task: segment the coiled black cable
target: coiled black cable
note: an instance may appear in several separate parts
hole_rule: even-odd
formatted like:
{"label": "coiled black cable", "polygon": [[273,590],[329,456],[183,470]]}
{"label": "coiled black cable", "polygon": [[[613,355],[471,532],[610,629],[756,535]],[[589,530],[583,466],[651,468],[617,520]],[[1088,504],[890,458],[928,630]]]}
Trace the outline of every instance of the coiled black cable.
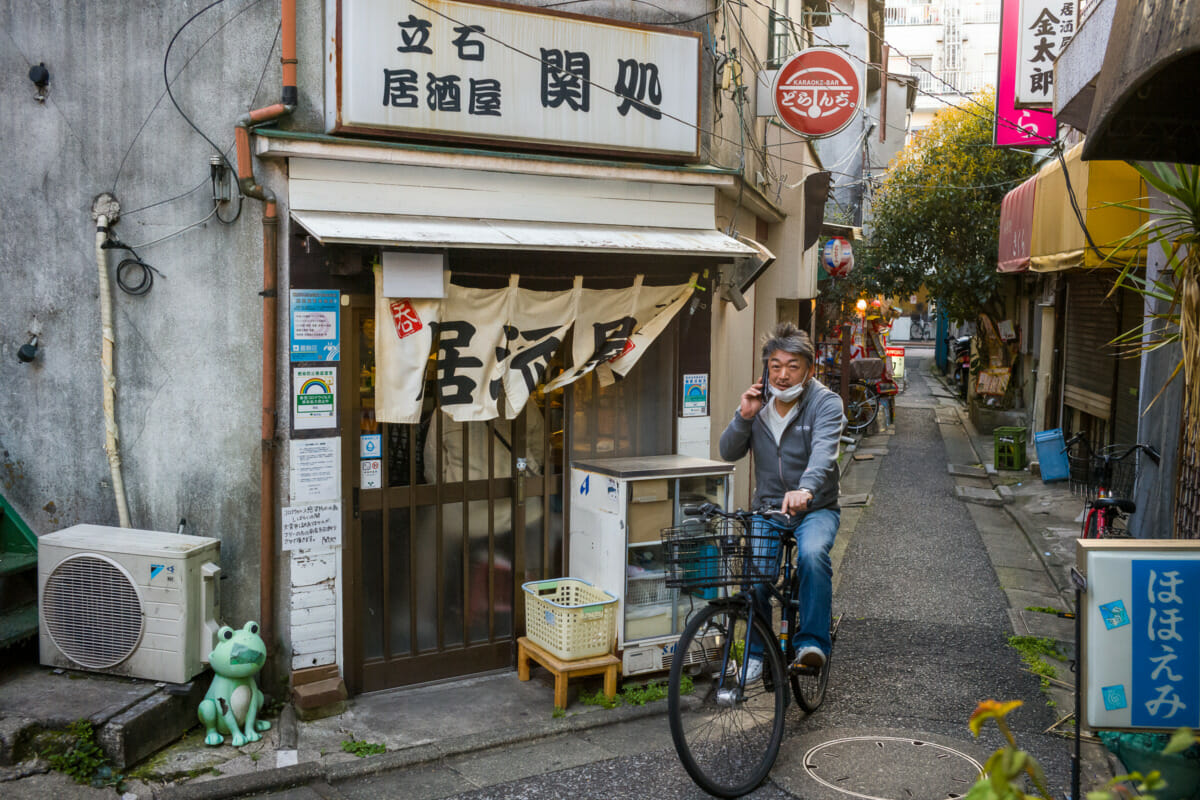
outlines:
{"label": "coiled black cable", "polygon": [[[102,249],[119,249],[128,251],[133,257],[122,259],[118,264],[116,271],[116,281],[121,290],[132,296],[142,296],[148,293],[152,288],[155,275],[163,275],[160,271],[140,258],[133,248],[114,238],[110,238],[102,244]],[[133,277],[137,277],[137,283],[132,283]],[[139,270],[131,276],[131,270]]]}

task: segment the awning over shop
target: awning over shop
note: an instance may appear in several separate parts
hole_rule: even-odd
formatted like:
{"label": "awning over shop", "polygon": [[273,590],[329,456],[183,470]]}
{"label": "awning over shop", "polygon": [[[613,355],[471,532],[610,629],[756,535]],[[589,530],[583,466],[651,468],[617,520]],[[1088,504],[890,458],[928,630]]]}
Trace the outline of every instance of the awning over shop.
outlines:
{"label": "awning over shop", "polygon": [[716,191],[712,186],[657,182],[619,178],[581,178],[542,174],[292,157],[289,161],[289,207],[292,218],[323,243],[390,245],[436,247],[710,256],[731,259],[758,256],[757,250],[716,229]]}
{"label": "awning over shop", "polygon": [[323,244],[358,244],[491,249],[585,252],[621,252],[651,255],[696,255],[738,258],[758,255],[755,249],[716,230],[634,227],[572,223],[539,222],[493,219],[471,219],[343,212],[292,210],[291,216]]}
{"label": "awning over shop", "polygon": [[1005,195],[1002,202],[1000,214],[998,271],[1004,273],[1019,272],[1029,270],[1034,211],[1034,203],[1037,175],[1031,177]]}
{"label": "awning over shop", "polygon": [[[1140,177],[1132,167],[1121,161],[1080,161],[1083,145],[1079,144],[1066,153],[1065,158],[1074,194],[1093,241],[1106,256],[1121,239],[1136,230],[1145,220],[1145,213],[1109,205],[1115,203],[1139,204],[1145,194]],[[1042,167],[1037,176],[1034,197],[1030,260],[1034,272],[1053,272],[1079,267],[1097,267],[1104,259],[1091,250],[1073,210],[1060,162],[1054,160]],[[1136,252],[1118,254],[1123,257],[1134,257]]]}

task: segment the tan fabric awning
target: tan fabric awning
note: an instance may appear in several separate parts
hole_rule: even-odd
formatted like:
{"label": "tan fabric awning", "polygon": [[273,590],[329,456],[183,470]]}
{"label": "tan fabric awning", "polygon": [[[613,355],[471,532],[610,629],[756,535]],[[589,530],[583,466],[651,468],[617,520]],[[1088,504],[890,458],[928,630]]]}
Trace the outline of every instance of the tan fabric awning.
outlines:
{"label": "tan fabric awning", "polygon": [[[1145,213],[1111,206],[1112,203],[1142,204],[1145,193],[1140,176],[1132,167],[1121,161],[1081,161],[1081,143],[1064,154],[1072,187],[1092,238],[1101,252],[1107,255],[1121,239],[1136,230],[1146,219]],[[1079,267],[1101,266],[1102,259],[1091,250],[1073,210],[1060,163],[1055,159],[1041,168],[1036,178],[1030,260],[1033,272],[1053,272]],[[1137,257],[1136,251],[1117,254],[1123,258]]]}

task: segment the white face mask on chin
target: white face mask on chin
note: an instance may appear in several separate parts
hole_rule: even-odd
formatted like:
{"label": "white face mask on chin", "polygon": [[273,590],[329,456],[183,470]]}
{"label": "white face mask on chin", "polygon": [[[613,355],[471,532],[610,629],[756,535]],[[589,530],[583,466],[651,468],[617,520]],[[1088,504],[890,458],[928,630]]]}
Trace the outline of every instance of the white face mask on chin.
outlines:
{"label": "white face mask on chin", "polygon": [[772,384],[771,389],[774,395],[780,400],[785,403],[791,403],[801,396],[804,390],[807,380],[803,382],[792,386],[786,389],[781,389]]}

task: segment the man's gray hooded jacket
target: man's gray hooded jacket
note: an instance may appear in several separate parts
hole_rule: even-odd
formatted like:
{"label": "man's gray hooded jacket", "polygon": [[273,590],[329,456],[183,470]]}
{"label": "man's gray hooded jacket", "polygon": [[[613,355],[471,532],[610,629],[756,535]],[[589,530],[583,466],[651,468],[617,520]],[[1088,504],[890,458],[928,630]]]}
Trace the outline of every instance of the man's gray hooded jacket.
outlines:
{"label": "man's gray hooded jacket", "polygon": [[814,378],[809,381],[800,398],[798,414],[789,421],[778,445],[764,416],[768,412],[766,404],[752,420],[745,420],[737,410],[719,441],[720,458],[735,462],[753,448],[756,483],[753,508],[767,506],[778,509],[784,493],[804,488],[813,494],[811,509],[838,508],[839,474],[837,459],[840,438],[845,420],[841,398]]}

